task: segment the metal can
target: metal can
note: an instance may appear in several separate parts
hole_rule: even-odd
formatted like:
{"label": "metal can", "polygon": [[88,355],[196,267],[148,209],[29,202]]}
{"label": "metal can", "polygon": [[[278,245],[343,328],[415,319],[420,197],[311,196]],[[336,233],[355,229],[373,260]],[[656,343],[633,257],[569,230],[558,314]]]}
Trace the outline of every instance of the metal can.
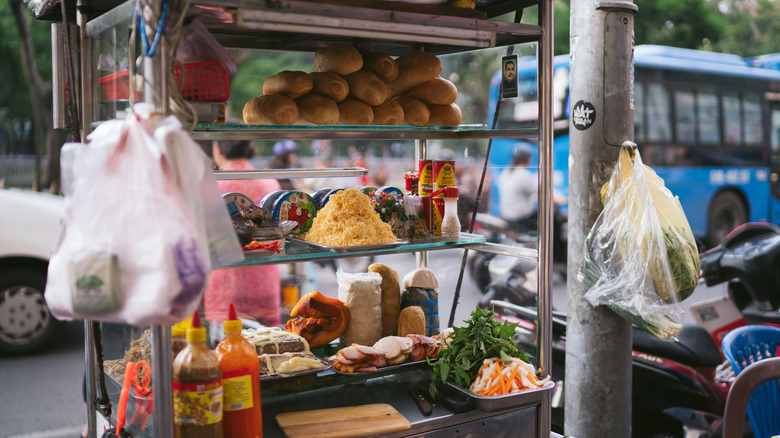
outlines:
{"label": "metal can", "polygon": [[444,215],[445,209],[445,202],[443,198],[431,198],[432,203],[431,212],[431,232],[435,235],[441,235],[441,227]]}
{"label": "metal can", "polygon": [[[455,179],[454,160],[435,160],[432,165],[433,171],[434,186],[432,190],[437,191],[445,187],[455,187]],[[439,193],[433,197],[437,198],[443,198],[443,193]]]}
{"label": "metal can", "polygon": [[429,196],[433,191],[433,162],[430,160],[420,160],[419,163],[419,180],[418,184],[420,196]]}

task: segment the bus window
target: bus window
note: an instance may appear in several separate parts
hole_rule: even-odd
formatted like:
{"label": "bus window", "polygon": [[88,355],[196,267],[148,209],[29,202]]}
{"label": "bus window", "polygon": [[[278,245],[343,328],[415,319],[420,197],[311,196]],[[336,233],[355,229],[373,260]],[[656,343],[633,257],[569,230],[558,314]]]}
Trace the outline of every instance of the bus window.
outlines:
{"label": "bus window", "polygon": [[641,143],[646,140],[646,128],[644,122],[644,107],[643,105],[645,101],[644,90],[644,84],[640,83],[636,83],[634,88],[635,94],[634,123],[634,130],[635,142]]}
{"label": "bus window", "polygon": [[671,133],[669,97],[663,85],[655,83],[649,83],[646,87],[646,105],[639,101],[639,105],[643,105],[647,113],[646,118],[647,124],[647,140],[651,142],[666,142],[671,141]]}
{"label": "bus window", "polygon": [[759,95],[755,93],[745,93],[743,97],[744,125],[745,129],[744,136],[746,144],[760,144],[763,139],[763,134],[762,125],[763,125],[761,104]]}
{"label": "bus window", "polygon": [[718,102],[718,95],[714,90],[708,89],[706,90],[700,90],[696,93],[697,129],[698,138],[701,143],[720,143],[720,131],[719,127],[720,113]]}
{"label": "bus window", "polygon": [[693,90],[678,90],[674,92],[675,112],[675,124],[677,140],[682,143],[695,143],[696,139],[695,124],[695,96]]}
{"label": "bus window", "polygon": [[731,145],[742,144],[742,129],[740,105],[740,100],[738,92],[724,92],[723,95],[724,129],[724,142]]}

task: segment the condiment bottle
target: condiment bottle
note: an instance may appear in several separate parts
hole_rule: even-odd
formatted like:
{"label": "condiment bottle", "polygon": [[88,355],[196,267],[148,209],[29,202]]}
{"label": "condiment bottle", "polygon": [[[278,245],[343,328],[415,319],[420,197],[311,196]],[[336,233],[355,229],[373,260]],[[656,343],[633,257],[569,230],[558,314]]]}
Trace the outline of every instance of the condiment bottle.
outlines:
{"label": "condiment bottle", "polygon": [[191,317],[186,320],[175,324],[171,328],[171,339],[172,357],[175,359],[179,352],[184,349],[187,345],[186,336],[186,329],[190,326],[191,322]]}
{"label": "condiment bottle", "polygon": [[441,235],[445,238],[460,238],[461,226],[457,214],[457,204],[459,196],[459,189],[456,187],[443,187],[443,194],[445,205],[445,210],[441,226]]}
{"label": "condiment bottle", "polygon": [[206,330],[202,326],[199,313],[196,309],[193,315],[191,327],[187,328],[186,333],[187,346],[177,355],[173,363],[174,437],[179,438],[223,438],[222,424],[223,406],[222,372],[217,355],[206,346]]}
{"label": "condiment bottle", "polygon": [[255,348],[241,335],[242,323],[237,317],[234,306],[230,303],[228,320],[224,321],[225,338],[216,346],[215,350],[222,368],[222,379],[224,394],[223,433],[225,437],[236,438],[259,438],[263,436],[259,373],[259,360]]}

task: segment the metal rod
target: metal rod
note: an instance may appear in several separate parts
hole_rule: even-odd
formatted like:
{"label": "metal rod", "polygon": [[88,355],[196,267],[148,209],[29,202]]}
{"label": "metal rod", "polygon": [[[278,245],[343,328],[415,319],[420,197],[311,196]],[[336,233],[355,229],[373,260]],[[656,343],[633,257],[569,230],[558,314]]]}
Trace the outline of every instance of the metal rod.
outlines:
{"label": "metal rod", "polygon": [[86,399],[88,438],[96,438],[96,408],[95,404],[96,396],[96,389],[95,384],[96,378],[95,361],[96,363],[95,352],[93,347],[94,337],[91,321],[85,319],[84,323],[85,341],[85,355],[86,377],[86,391],[87,401]]}
{"label": "metal rod", "polygon": [[155,325],[151,327],[152,367],[152,376],[155,408],[153,422],[156,437],[173,437],[173,399],[171,387],[173,387],[172,370],[171,334],[168,326]]}
{"label": "metal rod", "polygon": [[[428,159],[428,143],[426,139],[416,139],[415,142],[415,167],[419,170],[419,163],[424,160]],[[417,268],[423,268],[428,266],[428,253],[425,251],[415,252],[415,259],[417,263]]]}
{"label": "metal rod", "polygon": [[242,180],[268,178],[276,179],[279,178],[296,178],[319,177],[323,178],[332,177],[356,177],[363,176],[368,174],[368,170],[364,168],[356,167],[351,168],[307,169],[275,169],[245,170],[215,171],[214,174],[218,180]]}

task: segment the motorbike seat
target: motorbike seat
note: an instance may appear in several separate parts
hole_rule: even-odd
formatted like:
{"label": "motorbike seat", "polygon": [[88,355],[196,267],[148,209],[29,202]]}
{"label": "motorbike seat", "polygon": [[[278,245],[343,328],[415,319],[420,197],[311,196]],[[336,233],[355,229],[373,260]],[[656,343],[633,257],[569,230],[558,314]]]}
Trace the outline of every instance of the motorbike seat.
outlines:
{"label": "motorbike seat", "polygon": [[633,346],[634,350],[670,359],[685,365],[697,367],[714,367],[724,362],[719,349],[710,335],[704,328],[696,325],[688,325],[683,328],[677,342],[665,342],[639,328],[634,327],[633,334]]}

